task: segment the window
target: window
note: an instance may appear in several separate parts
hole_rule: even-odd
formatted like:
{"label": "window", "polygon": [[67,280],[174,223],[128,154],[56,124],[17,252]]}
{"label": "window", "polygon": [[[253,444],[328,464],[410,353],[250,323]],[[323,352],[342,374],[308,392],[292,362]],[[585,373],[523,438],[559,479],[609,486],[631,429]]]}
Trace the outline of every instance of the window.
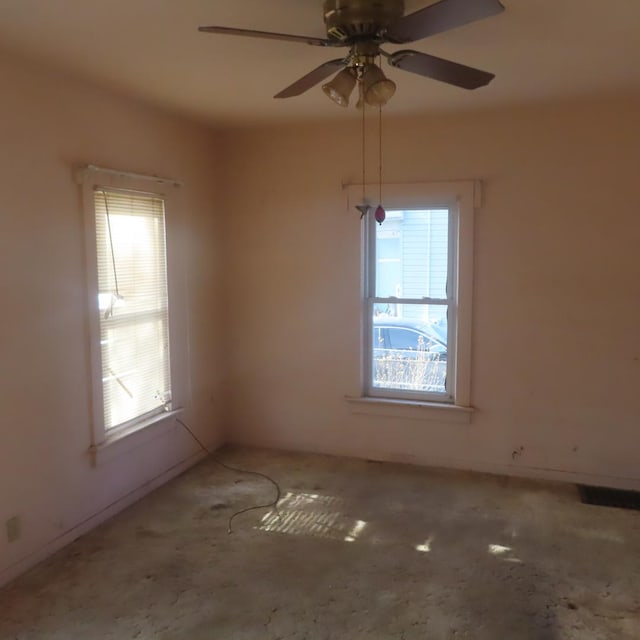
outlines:
{"label": "window", "polygon": [[187,369],[184,318],[184,287],[175,285],[182,280],[176,236],[176,198],[169,182],[89,167],[80,173],[84,186],[90,331],[92,363],[93,433],[92,451],[155,424],[167,424],[167,418],[185,403]]}
{"label": "window", "polygon": [[478,197],[478,186],[471,182],[414,185],[391,185],[385,188],[386,220],[379,226],[371,215],[364,224],[364,350],[364,395],[371,398],[384,398],[464,406],[470,404],[470,347],[472,238],[474,205]]}
{"label": "window", "polygon": [[98,187],[94,193],[98,282],[98,297],[104,426],[107,431],[156,415],[171,407],[171,389],[164,200],[154,194],[109,190]]}

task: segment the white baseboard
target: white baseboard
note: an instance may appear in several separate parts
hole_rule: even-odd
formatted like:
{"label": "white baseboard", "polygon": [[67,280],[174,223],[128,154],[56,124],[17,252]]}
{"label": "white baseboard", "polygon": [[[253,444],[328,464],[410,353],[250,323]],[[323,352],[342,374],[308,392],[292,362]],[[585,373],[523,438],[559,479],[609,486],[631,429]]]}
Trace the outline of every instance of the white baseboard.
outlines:
{"label": "white baseboard", "polygon": [[148,481],[111,504],[107,507],[66,531],[58,537],[48,542],[44,546],[6,568],[0,571],[0,587],[5,585],[68,544],[139,500],[143,497],[185,471],[207,456],[205,452],[199,451]]}
{"label": "white baseboard", "polygon": [[[622,477],[576,471],[534,466],[504,464],[470,460],[463,460],[441,457],[394,455],[387,455],[386,461],[413,464],[432,467],[453,469],[498,475],[576,484],[581,484],[615,488],[640,491],[640,479],[636,478]],[[376,460],[381,458],[373,456]]]}
{"label": "white baseboard", "polygon": [[506,464],[445,457],[376,451],[364,447],[356,451],[348,448],[322,447],[312,447],[293,442],[280,442],[275,439],[257,439],[240,437],[232,439],[228,444],[243,446],[251,446],[336,456],[385,462],[394,462],[429,467],[451,469],[498,475],[576,484],[582,484],[630,490],[640,491],[640,477],[622,477],[596,473],[567,470],[520,464]]}

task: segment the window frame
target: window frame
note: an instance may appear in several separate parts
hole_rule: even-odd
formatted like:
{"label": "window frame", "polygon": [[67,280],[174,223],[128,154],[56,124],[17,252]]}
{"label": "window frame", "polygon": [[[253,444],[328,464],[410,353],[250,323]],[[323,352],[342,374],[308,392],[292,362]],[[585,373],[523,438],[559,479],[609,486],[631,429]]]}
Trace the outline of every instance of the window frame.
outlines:
{"label": "window frame", "polygon": [[[373,386],[373,333],[372,311],[375,300],[375,229],[376,223],[371,213],[362,225],[362,291],[361,332],[362,336],[361,389],[362,400],[385,401],[423,404],[438,407],[458,407],[469,408],[471,404],[471,336],[473,269],[473,238],[475,210],[481,206],[481,185],[480,181],[459,181],[383,185],[383,204],[387,210],[425,210],[443,208],[449,209],[449,247],[452,252],[448,262],[449,278],[453,291],[447,293],[451,299],[448,304],[450,310],[447,361],[448,377],[451,381],[450,392],[445,395],[419,392],[408,390],[384,389]],[[356,203],[361,201],[361,185],[349,186],[348,200],[351,208]],[[400,298],[393,302],[402,303],[404,299]]]}
{"label": "window frame", "polygon": [[[85,238],[85,265],[87,300],[87,320],[89,345],[90,401],[91,405],[90,428],[91,441],[89,449],[95,465],[98,452],[124,439],[131,440],[130,436],[146,431],[142,439],[147,440],[150,426],[159,432],[175,425],[175,416],[185,409],[189,398],[188,355],[186,335],[186,288],[184,284],[184,269],[178,220],[180,184],[175,181],[88,166],[76,170],[76,180],[81,185]],[[143,415],[110,429],[105,429],[99,308],[98,301],[98,271],[94,193],[102,188],[106,191],[125,191],[161,198],[164,203],[165,251],[168,299],[169,361],[172,399],[170,411]]]}

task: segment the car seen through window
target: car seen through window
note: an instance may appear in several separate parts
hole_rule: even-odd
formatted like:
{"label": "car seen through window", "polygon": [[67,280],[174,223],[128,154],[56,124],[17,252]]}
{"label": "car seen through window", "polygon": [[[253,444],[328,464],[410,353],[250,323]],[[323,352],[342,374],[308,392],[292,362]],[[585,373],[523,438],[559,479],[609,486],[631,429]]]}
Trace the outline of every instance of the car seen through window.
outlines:
{"label": "car seen through window", "polygon": [[386,316],[375,316],[373,324],[373,375],[374,385],[387,388],[434,392],[444,392],[446,385],[447,353],[446,324],[422,322],[418,320]]}

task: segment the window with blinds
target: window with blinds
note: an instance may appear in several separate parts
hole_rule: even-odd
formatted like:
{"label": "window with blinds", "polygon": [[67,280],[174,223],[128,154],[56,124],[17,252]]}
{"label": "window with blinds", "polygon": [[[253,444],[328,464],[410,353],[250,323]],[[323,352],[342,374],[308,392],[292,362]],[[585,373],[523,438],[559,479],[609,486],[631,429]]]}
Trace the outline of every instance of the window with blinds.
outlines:
{"label": "window with blinds", "polygon": [[163,199],[153,194],[97,188],[94,192],[96,231],[100,348],[105,431],[134,424],[171,408],[171,384],[169,350],[169,327],[164,205]]}

